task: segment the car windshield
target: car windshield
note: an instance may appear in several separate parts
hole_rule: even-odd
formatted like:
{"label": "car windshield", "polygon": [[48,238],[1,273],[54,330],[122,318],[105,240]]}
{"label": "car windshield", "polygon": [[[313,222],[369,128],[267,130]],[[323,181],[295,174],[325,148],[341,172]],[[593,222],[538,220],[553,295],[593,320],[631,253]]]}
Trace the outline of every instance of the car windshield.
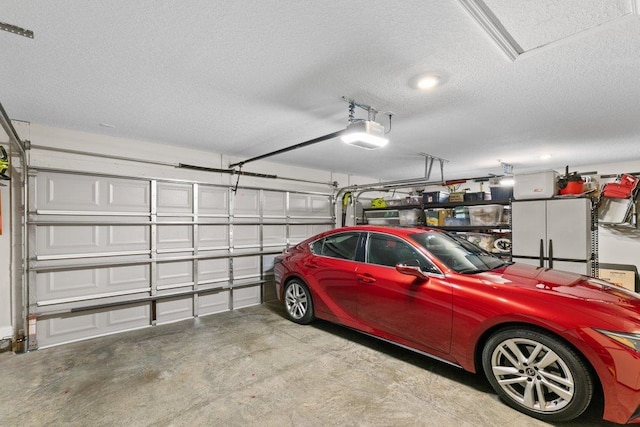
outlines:
{"label": "car windshield", "polygon": [[409,237],[431,253],[449,268],[459,273],[463,273],[470,274],[488,271],[506,265],[506,262],[466,240],[455,235],[445,233],[430,231],[412,234]]}

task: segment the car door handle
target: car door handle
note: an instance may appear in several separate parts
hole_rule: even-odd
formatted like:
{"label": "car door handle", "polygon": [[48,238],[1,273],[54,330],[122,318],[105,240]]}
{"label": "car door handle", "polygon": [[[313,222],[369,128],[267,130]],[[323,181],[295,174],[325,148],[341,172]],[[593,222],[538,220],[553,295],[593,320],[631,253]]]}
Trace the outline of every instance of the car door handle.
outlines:
{"label": "car door handle", "polygon": [[373,277],[369,275],[363,274],[358,274],[357,277],[360,282],[369,284],[371,283],[375,283],[376,279]]}

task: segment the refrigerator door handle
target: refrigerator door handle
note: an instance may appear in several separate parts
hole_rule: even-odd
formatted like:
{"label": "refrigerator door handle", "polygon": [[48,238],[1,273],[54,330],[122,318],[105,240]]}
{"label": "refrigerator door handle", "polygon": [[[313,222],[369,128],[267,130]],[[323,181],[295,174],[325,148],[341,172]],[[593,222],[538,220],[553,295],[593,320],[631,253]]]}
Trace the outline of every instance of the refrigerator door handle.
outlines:
{"label": "refrigerator door handle", "polygon": [[544,268],[544,244],[543,239],[540,239],[539,254],[539,261],[541,269],[543,266]]}
{"label": "refrigerator door handle", "polygon": [[549,268],[553,268],[553,242],[551,238],[549,241]]}

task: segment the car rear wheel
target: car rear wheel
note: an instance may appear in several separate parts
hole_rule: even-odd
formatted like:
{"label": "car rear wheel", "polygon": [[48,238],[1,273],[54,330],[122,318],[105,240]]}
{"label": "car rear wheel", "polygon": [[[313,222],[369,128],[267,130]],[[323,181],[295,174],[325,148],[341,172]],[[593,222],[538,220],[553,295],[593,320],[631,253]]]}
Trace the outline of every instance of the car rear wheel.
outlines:
{"label": "car rear wheel", "polygon": [[296,279],[292,279],[286,284],[284,292],[284,299],[286,312],[290,320],[300,324],[308,324],[314,319],[313,310],[313,305],[311,295],[306,285],[302,282]]}
{"label": "car rear wheel", "polygon": [[500,330],[489,338],[483,350],[482,357],[484,372],[495,391],[511,407],[536,418],[546,421],[566,421],[577,417],[589,406],[593,393],[593,380],[587,367],[578,354],[574,350],[557,338],[549,334],[528,329],[510,329]]}

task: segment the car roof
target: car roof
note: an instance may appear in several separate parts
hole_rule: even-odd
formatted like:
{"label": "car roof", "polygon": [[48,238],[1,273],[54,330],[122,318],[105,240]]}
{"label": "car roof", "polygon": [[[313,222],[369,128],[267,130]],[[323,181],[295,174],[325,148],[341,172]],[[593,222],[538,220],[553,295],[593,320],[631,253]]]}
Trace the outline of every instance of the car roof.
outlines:
{"label": "car roof", "polygon": [[325,232],[324,235],[333,234],[333,233],[349,231],[368,232],[379,232],[404,237],[412,234],[425,232],[435,230],[427,227],[402,227],[386,226],[364,225],[359,225],[355,226],[348,226],[335,229]]}

